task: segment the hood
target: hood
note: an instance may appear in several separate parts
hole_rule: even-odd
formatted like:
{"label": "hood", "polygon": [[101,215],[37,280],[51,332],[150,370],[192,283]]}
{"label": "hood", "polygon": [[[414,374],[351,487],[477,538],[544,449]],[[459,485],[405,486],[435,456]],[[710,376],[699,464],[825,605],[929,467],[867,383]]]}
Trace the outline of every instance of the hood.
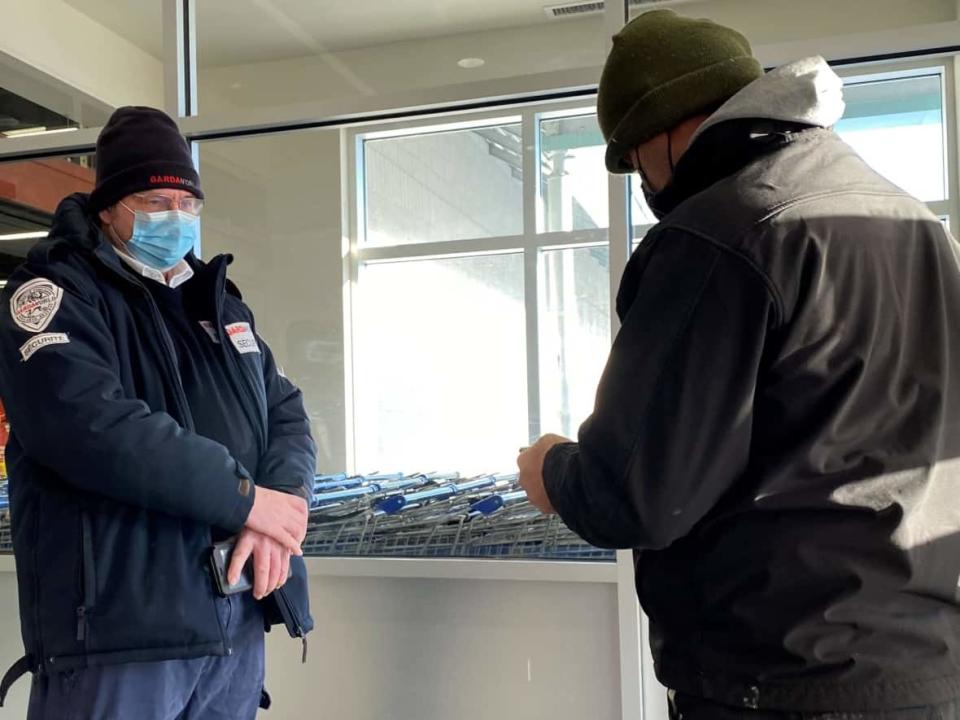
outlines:
{"label": "hood", "polygon": [[821,56],[815,56],[793,62],[771,71],[747,86],[731,98],[704,122],[694,135],[691,143],[711,127],[730,120],[751,119],[766,119],[829,128],[842,118],[845,108],[843,97],[843,82]]}

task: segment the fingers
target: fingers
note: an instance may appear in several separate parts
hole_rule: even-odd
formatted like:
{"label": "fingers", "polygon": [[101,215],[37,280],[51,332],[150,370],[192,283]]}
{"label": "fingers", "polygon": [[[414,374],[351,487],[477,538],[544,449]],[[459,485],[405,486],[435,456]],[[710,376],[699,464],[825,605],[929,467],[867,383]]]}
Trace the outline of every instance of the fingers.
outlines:
{"label": "fingers", "polygon": [[271,537],[281,544],[286,550],[297,556],[302,556],[301,539],[299,539],[288,530],[282,530],[275,535],[271,535]]}
{"label": "fingers", "polygon": [[255,598],[259,600],[266,595],[271,581],[272,548],[270,543],[262,542],[258,542],[255,547],[254,552],[254,584],[253,593]]}
{"label": "fingers", "polygon": [[227,576],[228,581],[231,585],[236,583],[239,579],[243,568],[254,548],[255,542],[253,537],[245,533],[242,533],[233,550]]}
{"label": "fingers", "polygon": [[283,557],[286,553],[281,546],[274,543],[270,543],[270,574],[264,596],[273,592],[279,585],[281,581],[281,574],[283,570]]}
{"label": "fingers", "polygon": [[276,589],[278,589],[286,583],[290,574],[290,559],[291,555],[284,551],[282,554],[281,570],[280,579]]}
{"label": "fingers", "polygon": [[258,528],[252,528],[257,532],[268,537],[283,546],[285,550],[299,556],[302,555],[301,542],[294,533],[296,528],[291,529],[285,525],[268,525],[262,529]]}

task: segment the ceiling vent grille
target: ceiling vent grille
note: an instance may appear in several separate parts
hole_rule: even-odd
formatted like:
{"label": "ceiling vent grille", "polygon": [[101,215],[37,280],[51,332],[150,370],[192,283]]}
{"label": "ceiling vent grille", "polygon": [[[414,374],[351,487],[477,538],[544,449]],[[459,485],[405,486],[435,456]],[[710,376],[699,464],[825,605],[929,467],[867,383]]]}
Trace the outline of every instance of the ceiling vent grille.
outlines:
{"label": "ceiling vent grille", "polygon": [[[582,0],[584,1],[543,6],[544,13],[552,19],[561,19],[601,13],[605,10],[604,0]],[[629,0],[630,7],[647,9],[657,6],[667,6],[681,4],[691,0]]]}
{"label": "ceiling vent grille", "polygon": [[558,19],[590,14],[594,14],[603,12],[605,4],[601,1],[593,1],[569,3],[545,6],[544,11],[549,17]]}

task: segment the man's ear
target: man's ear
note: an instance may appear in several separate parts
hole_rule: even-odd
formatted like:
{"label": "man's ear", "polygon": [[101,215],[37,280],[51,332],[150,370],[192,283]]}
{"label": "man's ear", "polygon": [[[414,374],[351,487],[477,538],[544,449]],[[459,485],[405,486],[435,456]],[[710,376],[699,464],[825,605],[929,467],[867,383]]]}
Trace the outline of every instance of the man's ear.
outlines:
{"label": "man's ear", "polygon": [[104,209],[99,212],[99,217],[101,221],[104,225],[108,225],[112,224],[111,221],[111,214],[109,209]]}

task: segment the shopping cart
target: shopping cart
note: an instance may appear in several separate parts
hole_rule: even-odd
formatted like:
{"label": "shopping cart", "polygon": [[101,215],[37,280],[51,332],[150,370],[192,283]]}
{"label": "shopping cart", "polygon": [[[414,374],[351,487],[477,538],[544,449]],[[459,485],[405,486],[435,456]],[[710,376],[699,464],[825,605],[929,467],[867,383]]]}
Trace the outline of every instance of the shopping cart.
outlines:
{"label": "shopping cart", "polygon": [[490,557],[542,559],[612,561],[614,552],[592,547],[575,535],[555,516],[545,516],[530,504],[515,475],[485,475],[463,480],[456,476],[418,476],[420,481],[407,487],[383,487],[367,478],[355,483],[352,489],[365,492],[349,497],[354,504],[349,513],[333,517],[326,509],[340,506],[343,489],[337,487],[320,494],[315,502],[304,548],[305,554],[322,556],[439,557]]}
{"label": "shopping cart", "polygon": [[[457,473],[380,473],[363,476],[317,475],[304,547],[305,555],[320,556],[441,557],[476,557],[592,561],[613,561],[615,553],[590,546],[569,530],[557,516],[545,516],[530,504],[524,491],[519,487],[516,475],[483,475],[466,478]],[[12,552],[7,482],[0,482],[0,552]]]}

